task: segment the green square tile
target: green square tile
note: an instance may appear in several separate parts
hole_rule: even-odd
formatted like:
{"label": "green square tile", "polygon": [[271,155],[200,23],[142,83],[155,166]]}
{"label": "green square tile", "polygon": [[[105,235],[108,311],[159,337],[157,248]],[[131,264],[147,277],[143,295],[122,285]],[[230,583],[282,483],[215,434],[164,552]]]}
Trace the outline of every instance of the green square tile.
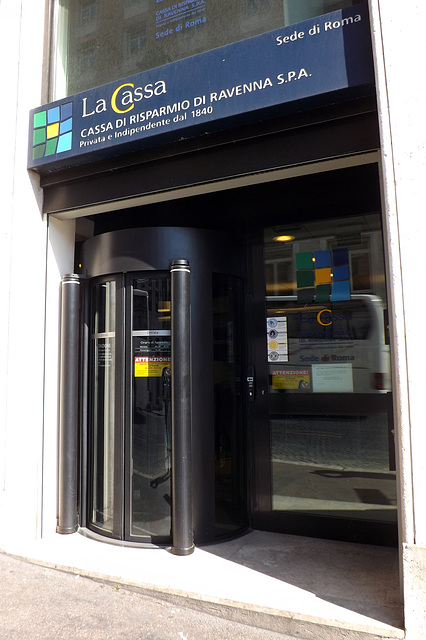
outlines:
{"label": "green square tile", "polygon": [[324,303],[325,302],[329,302],[330,300],[331,288],[331,284],[323,284],[321,285],[317,285],[316,290],[315,301],[318,302]]}
{"label": "green square tile", "polygon": [[46,130],[43,126],[42,128],[35,129],[33,133],[33,145],[35,146],[39,144],[46,142]]}
{"label": "green square tile", "polygon": [[314,271],[312,270],[310,271],[297,271],[297,288],[313,287],[314,285]]}
{"label": "green square tile", "polygon": [[302,252],[296,254],[296,268],[299,269],[312,269],[313,267],[313,253],[311,252]]}
{"label": "green square tile", "polygon": [[46,144],[46,149],[45,156],[49,156],[55,154],[56,152],[57,143],[58,139],[56,136],[55,138],[49,139]]}
{"label": "green square tile", "polygon": [[46,126],[47,122],[47,118],[46,111],[42,111],[35,114],[34,113],[34,118],[33,120],[34,124],[34,128],[45,126]]}
{"label": "green square tile", "polygon": [[34,160],[37,159],[44,157],[45,147],[46,146],[44,143],[33,148],[33,158]]}

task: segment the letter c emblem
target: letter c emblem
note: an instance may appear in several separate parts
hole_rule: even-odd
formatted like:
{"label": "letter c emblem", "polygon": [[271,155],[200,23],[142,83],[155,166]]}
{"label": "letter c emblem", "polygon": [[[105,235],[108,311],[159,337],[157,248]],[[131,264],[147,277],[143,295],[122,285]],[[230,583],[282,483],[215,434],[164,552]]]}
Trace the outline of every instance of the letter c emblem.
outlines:
{"label": "letter c emblem", "polygon": [[124,113],[129,111],[134,108],[134,104],[132,102],[131,106],[126,109],[119,109],[117,106],[116,102],[117,96],[120,90],[124,87],[129,86],[133,88],[135,84],[131,83],[125,83],[117,87],[117,88],[113,93],[111,99],[111,105],[113,109],[116,113]]}
{"label": "letter c emblem", "polygon": [[[332,325],[332,320],[331,313],[332,313],[330,309],[322,309],[317,315],[317,320],[320,325],[324,326],[328,326]],[[326,312],[330,313],[330,320],[328,323],[322,321],[322,317],[321,317],[324,312]]]}

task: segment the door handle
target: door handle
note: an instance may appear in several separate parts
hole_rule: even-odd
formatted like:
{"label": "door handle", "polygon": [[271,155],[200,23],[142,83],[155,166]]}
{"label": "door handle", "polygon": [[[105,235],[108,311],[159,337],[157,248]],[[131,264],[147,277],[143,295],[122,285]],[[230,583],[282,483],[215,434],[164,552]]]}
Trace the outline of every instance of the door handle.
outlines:
{"label": "door handle", "polygon": [[247,389],[248,401],[250,402],[254,402],[255,396],[255,376],[254,367],[249,365],[246,378],[247,384]]}

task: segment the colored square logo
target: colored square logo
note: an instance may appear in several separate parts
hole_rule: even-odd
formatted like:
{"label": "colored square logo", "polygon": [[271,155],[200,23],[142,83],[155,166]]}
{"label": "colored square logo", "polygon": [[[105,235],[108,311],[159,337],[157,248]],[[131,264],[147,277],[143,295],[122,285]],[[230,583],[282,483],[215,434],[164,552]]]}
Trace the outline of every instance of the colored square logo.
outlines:
{"label": "colored square logo", "polygon": [[351,288],[349,262],[349,252],[347,248],[339,248],[331,250],[323,250],[311,252],[307,251],[296,254],[296,269],[297,299],[299,303],[308,303],[312,302],[325,303],[332,301],[338,301],[351,300]]}
{"label": "colored square logo", "polygon": [[68,102],[63,105],[42,110],[34,114],[33,119],[32,146],[32,155],[33,159],[39,159],[45,157],[52,156],[72,149],[72,124],[73,126],[72,114],[73,102]]}

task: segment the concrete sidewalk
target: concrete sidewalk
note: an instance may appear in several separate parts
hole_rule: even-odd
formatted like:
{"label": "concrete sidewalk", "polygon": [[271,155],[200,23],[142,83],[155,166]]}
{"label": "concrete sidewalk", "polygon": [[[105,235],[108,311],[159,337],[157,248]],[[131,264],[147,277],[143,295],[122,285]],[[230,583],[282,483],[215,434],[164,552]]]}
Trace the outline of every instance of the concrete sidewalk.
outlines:
{"label": "concrete sidewalk", "polygon": [[146,549],[110,545],[76,534],[65,536],[56,535],[27,548],[25,556],[43,565],[102,580],[143,593],[164,597],[177,605],[182,604],[241,623],[306,640],[331,640],[344,638],[348,640],[372,640],[404,637],[398,574],[398,552],[394,549],[253,531],[235,540],[196,549],[192,555],[185,557],[174,556],[167,549]]}
{"label": "concrete sidewalk", "polygon": [[203,612],[187,603],[177,605],[156,594],[142,594],[115,584],[102,582],[29,563],[24,560],[0,553],[0,640],[219,640],[293,640],[290,636],[227,620],[217,611]]}

